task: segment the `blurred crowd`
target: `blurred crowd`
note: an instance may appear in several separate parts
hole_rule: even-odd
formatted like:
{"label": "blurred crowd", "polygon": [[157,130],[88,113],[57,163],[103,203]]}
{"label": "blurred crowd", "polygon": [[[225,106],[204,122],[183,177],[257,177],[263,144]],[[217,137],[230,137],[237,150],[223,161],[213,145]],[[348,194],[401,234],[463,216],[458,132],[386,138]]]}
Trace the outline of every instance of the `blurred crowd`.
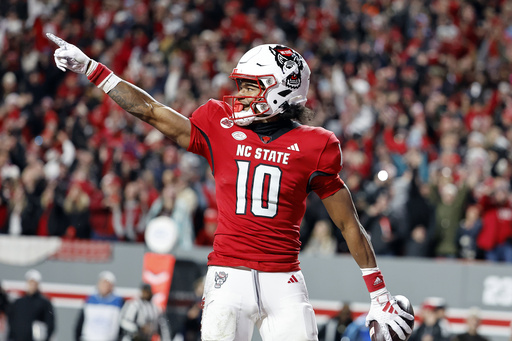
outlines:
{"label": "blurred crowd", "polygon": [[[7,0],[0,3],[0,233],[143,242],[146,223],[158,215],[169,215],[179,223],[181,247],[211,244],[215,229],[216,211],[214,183],[206,161],[185,152],[155,130],[121,110],[107,95],[76,74],[58,70],[53,63],[54,46],[43,35],[49,31],[80,47],[89,56],[107,65],[119,76],[143,88],[155,98],[187,116],[207,100],[235,92],[235,84],[228,77],[240,56],[251,47],[262,43],[279,43],[293,47],[305,57],[312,71],[308,104],[317,114],[310,124],[333,130],[342,143],[344,167],[341,176],[351,190],[360,216],[378,255],[480,259],[512,262],[511,156],[509,151],[512,138],[512,92],[510,82],[512,59],[512,3],[500,0],[303,0],[176,0],[143,1],[135,0]],[[330,254],[348,252],[340,233],[334,228],[315,196],[311,196],[302,228],[303,251],[314,254]]]}
{"label": "blurred crowd", "polygon": [[[415,320],[413,330],[408,340],[413,341],[487,341],[490,339],[484,335],[481,328],[482,320],[480,309],[476,307],[469,308],[464,319],[465,325],[461,328],[454,328],[449,319],[447,313],[447,303],[445,299],[441,297],[426,297],[419,308],[415,313]],[[352,311],[350,303],[345,302],[337,314],[328,320],[328,322],[319,329],[319,340],[324,341],[371,341],[369,328],[365,326],[366,314],[362,314],[358,316]],[[452,317],[452,322],[458,321]]]}

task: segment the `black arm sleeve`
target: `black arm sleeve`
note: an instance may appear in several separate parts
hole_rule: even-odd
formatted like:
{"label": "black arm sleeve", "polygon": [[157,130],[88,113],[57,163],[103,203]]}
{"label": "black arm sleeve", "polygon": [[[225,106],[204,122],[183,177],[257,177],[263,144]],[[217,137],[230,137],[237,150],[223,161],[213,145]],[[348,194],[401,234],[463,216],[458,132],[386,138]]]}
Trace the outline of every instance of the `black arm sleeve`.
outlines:
{"label": "black arm sleeve", "polygon": [[46,301],[46,306],[44,318],[47,328],[47,339],[46,341],[50,340],[55,330],[55,314],[53,306],[49,300]]}
{"label": "black arm sleeve", "polygon": [[76,323],[75,330],[75,341],[80,341],[81,337],[83,324],[84,320],[84,311],[85,310],[81,309]]}

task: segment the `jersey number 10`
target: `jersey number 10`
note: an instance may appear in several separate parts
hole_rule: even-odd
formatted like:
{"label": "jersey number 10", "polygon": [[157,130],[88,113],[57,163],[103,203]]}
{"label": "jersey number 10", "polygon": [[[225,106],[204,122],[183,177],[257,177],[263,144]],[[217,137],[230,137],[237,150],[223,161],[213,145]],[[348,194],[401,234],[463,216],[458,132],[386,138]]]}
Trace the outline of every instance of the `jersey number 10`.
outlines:
{"label": "jersey number 10", "polygon": [[238,173],[237,174],[237,187],[236,192],[237,196],[236,207],[236,214],[243,215],[247,214],[246,210],[247,206],[247,197],[251,199],[251,213],[255,216],[272,218],[276,216],[278,208],[278,202],[282,171],[279,167],[262,164],[259,164],[254,168],[251,187],[252,193],[248,194],[248,184],[250,176],[250,162],[237,160]]}

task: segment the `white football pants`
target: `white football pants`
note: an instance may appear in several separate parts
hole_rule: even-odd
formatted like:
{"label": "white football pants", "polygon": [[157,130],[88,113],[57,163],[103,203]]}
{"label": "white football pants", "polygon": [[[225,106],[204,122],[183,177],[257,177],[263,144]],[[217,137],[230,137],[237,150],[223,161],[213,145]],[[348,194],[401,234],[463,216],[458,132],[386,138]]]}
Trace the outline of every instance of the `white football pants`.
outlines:
{"label": "white football pants", "polygon": [[309,300],[304,277],[301,271],[293,272],[263,272],[229,267],[209,266],[206,277],[204,291],[204,307],[202,319],[202,341],[250,341],[252,337],[254,326],[257,326],[263,341],[318,341],[318,332],[314,312]]}

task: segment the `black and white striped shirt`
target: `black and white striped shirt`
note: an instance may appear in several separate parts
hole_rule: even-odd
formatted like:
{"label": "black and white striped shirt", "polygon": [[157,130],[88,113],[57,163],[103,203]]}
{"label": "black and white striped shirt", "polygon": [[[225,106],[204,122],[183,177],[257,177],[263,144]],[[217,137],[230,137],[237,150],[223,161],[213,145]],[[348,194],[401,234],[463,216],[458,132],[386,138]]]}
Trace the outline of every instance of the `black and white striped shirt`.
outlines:
{"label": "black and white striped shirt", "polygon": [[156,334],[160,335],[161,341],[172,341],[168,324],[159,307],[150,301],[139,299],[141,298],[136,298],[125,303],[122,309],[120,319],[120,325],[122,332],[122,341],[131,341],[135,340],[140,341],[151,341],[152,336]]}

